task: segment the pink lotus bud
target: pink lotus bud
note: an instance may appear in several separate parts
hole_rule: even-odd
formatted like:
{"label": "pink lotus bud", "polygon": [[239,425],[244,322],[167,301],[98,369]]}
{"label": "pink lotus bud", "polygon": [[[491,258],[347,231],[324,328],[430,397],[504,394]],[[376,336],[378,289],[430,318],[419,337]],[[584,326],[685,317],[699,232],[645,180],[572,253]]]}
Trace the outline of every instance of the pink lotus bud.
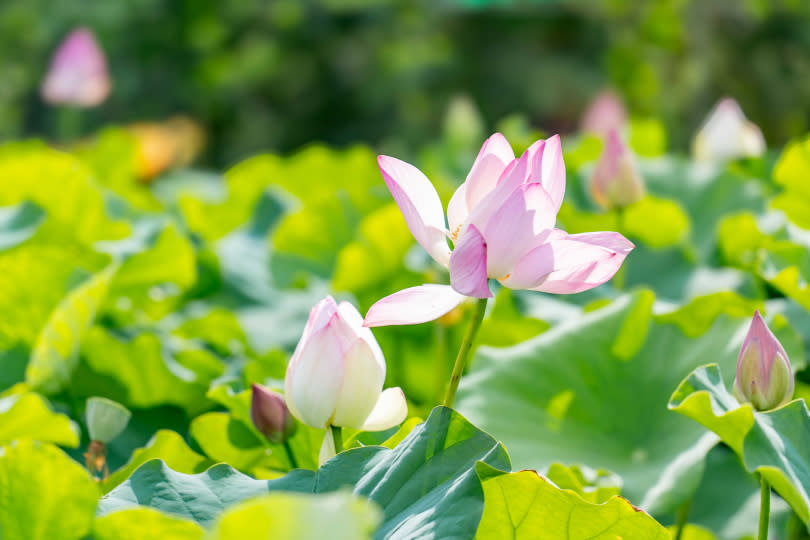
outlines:
{"label": "pink lotus bud", "polygon": [[788,402],[793,397],[794,381],[788,357],[782,345],[767,326],[757,310],[754,316],[750,327],[741,349],[738,359],[736,376],[733,389],[735,397],[741,402],[751,402],[755,409],[762,411],[775,408]]}
{"label": "pink lotus bud", "polygon": [[87,107],[93,107],[104,101],[109,94],[111,86],[104,54],[93,35],[88,29],[81,28],[71,32],[58,48],[52,59],[50,67],[41,89],[43,99],[48,103]]}
{"label": "pink lotus bud", "polygon": [[250,412],[252,421],[256,428],[272,443],[282,443],[293,435],[297,429],[297,425],[289,411],[283,397],[271,391],[260,385],[253,383],[252,388],[252,396]]}
{"label": "pink lotus bud", "polygon": [[746,157],[757,157],[764,154],[766,147],[765,140],[759,127],[747,119],[739,105],[734,99],[724,98],[716,104],[693,141],[693,152],[696,159],[700,161],[721,161]]}
{"label": "pink lotus bud", "polygon": [[621,100],[615,93],[608,91],[601,91],[593,100],[583,115],[581,122],[581,131],[593,133],[602,137],[606,137],[613,130],[621,130],[627,125],[627,112]]}
{"label": "pink lotus bud", "polygon": [[295,417],[307,425],[318,428],[330,426],[347,427],[369,431],[380,431],[401,423],[407,414],[407,405],[401,388],[389,388],[383,391],[386,368],[382,352],[370,329],[362,327],[363,319],[355,307],[347,302],[336,303],[330,295],[313,308],[298,345],[290,361],[285,378],[285,394],[290,410]]}
{"label": "pink lotus bud", "polygon": [[633,155],[621,140],[618,131],[612,130],[608,133],[605,143],[605,147],[595,168],[591,180],[591,193],[595,202],[604,208],[608,209],[625,207],[641,199],[645,193],[644,182],[638,171]]}

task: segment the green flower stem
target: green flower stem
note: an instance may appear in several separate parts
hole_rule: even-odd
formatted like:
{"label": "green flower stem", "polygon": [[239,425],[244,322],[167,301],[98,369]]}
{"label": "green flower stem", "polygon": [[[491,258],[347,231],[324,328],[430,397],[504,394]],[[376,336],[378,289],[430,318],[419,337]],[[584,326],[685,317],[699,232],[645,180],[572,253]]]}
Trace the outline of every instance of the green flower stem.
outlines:
{"label": "green flower stem", "polygon": [[299,466],[288,440],[284,440],[283,445],[287,456],[292,468],[294,469],[299,468]]}
{"label": "green flower stem", "polygon": [[676,533],[673,538],[673,540],[681,540],[685,527],[688,521],[688,517],[691,506],[692,500],[690,499],[685,502],[678,510],[676,516]]}
{"label": "green flower stem", "polygon": [[56,133],[59,145],[65,145],[76,140],[81,134],[83,112],[80,108],[73,106],[62,106],[55,110],[56,116]]}
{"label": "green flower stem", "polygon": [[447,390],[444,398],[443,405],[447,407],[452,407],[457,389],[463,372],[467,364],[474,340],[482,322],[488,300],[487,298],[482,298],[477,301],[473,317],[463,340],[457,356]]}
{"label": "green flower stem", "polygon": [[335,453],[338,454],[343,451],[342,428],[330,424],[330,428],[334,443]]}
{"label": "green flower stem", "polygon": [[770,493],[771,489],[767,480],[762,476],[760,476],[761,488],[761,502],[758,540],[767,540],[768,536],[770,507]]}

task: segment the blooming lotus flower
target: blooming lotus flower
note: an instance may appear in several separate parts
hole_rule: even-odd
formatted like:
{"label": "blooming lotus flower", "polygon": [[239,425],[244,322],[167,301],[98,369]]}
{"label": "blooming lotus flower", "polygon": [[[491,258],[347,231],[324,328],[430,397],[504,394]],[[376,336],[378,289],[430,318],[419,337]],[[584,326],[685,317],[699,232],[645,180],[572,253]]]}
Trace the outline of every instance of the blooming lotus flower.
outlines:
{"label": "blooming lotus flower", "polygon": [[[379,156],[378,163],[385,181],[400,209],[413,236],[437,262],[449,269],[451,286],[430,284],[403,290],[379,301],[371,307],[364,322],[366,326],[418,323],[436,319],[451,310],[467,297],[486,298],[493,296],[487,282],[492,277],[508,288],[533,290],[561,294],[574,293],[590,289],[605,282],[615,274],[627,254],[635,246],[619,234],[611,231],[570,235],[554,227],[565,189],[565,171],[559,137],[536,141],[518,160],[504,136],[497,132],[484,143],[466,179],[450,200],[447,211],[448,230],[438,194],[424,174],[412,165],[388,156]],[[448,238],[454,243],[453,250],[447,245]]]}
{"label": "blooming lotus flower", "polygon": [[263,434],[271,443],[282,443],[295,433],[297,426],[282,396],[260,385],[253,383],[252,388],[250,414],[252,422],[259,432]]}
{"label": "blooming lotus flower", "polygon": [[738,103],[730,98],[724,98],[716,104],[693,141],[693,152],[697,160],[704,161],[721,161],[745,157],[756,157],[764,154],[766,146],[764,138],[761,131],[757,125],[748,121]]}
{"label": "blooming lotus flower", "polygon": [[627,112],[621,100],[615,93],[608,91],[603,91],[598,94],[589,105],[582,117],[580,129],[584,132],[589,133],[593,133],[602,137],[606,137],[613,130],[622,130],[627,124]]}
{"label": "blooming lotus flower", "polygon": [[[329,295],[312,309],[307,323],[288,367],[285,380],[285,395],[290,412],[300,421],[315,428],[325,428],[329,426],[347,427],[369,431],[381,431],[401,423],[407,415],[407,405],[401,388],[382,389],[386,371],[383,354],[371,331],[362,326],[363,319],[354,306],[347,302],[336,303]],[[327,432],[327,442],[332,439]]]}
{"label": "blooming lotus flower", "polygon": [[733,388],[734,395],[741,402],[749,402],[758,410],[767,410],[775,408],[786,403],[793,397],[794,381],[788,356],[781,344],[768,327],[757,310],[756,311],[738,357],[736,377]]}
{"label": "blooming lotus flower", "polygon": [[42,85],[41,92],[44,100],[49,103],[69,105],[81,107],[93,107],[104,101],[110,92],[111,86],[104,54],[93,35],[88,29],[81,28],[71,32],[59,47],[53,56],[49,70]]}
{"label": "blooming lotus flower", "polygon": [[605,143],[605,147],[595,168],[591,180],[591,193],[595,202],[604,208],[608,209],[625,207],[641,199],[645,193],[645,188],[643,179],[639,173],[632,154],[622,141],[617,130],[612,130],[608,133]]}

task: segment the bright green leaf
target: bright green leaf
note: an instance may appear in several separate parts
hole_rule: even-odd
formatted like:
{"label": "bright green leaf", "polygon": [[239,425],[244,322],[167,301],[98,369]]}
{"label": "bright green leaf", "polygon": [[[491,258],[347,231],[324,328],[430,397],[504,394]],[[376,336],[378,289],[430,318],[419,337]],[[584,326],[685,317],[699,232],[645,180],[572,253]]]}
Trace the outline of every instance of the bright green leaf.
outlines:
{"label": "bright green leaf", "polygon": [[51,314],[48,321],[38,337],[33,349],[31,359],[26,370],[26,382],[34,388],[49,394],[56,393],[66,387],[78,362],[79,349],[85,336],[95,319],[97,310],[104,300],[109,286],[118,268],[114,263],[69,293]]}
{"label": "bright green leaf", "polygon": [[16,439],[33,439],[69,447],[75,447],[79,445],[79,428],[66,415],[53,412],[44,398],[35,392],[28,392],[16,393],[13,389],[0,397],[0,445],[8,443]]}
{"label": "bright green leaf", "polygon": [[164,514],[151,508],[131,508],[109,514],[99,518],[93,523],[93,540],[152,540],[156,539],[165,540],[202,540],[204,531],[199,525],[193,522]]}
{"label": "bright green leaf", "polygon": [[[485,539],[503,538],[549,540],[613,540],[620,538],[639,540],[670,540],[670,534],[648,514],[632,505],[625,499],[615,496],[600,504],[593,504],[583,499],[573,491],[561,489],[533,471],[524,471],[494,476],[494,471],[486,471],[482,476],[490,476],[483,481],[485,502],[484,512],[476,538]],[[479,471],[485,470],[486,466],[479,466]]]}
{"label": "bright green leaf", "polygon": [[382,517],[379,508],[368,500],[343,492],[339,492],[326,495],[271,493],[234,506],[223,514],[207,538],[211,540],[228,540],[240,538],[274,538],[296,540],[327,538],[339,540],[354,540],[371,539]]}
{"label": "bright green leaf", "polygon": [[83,468],[54,446],[30,441],[21,440],[0,449],[0,531],[4,539],[47,540],[80,540],[90,531],[96,506],[100,493],[96,483]]}

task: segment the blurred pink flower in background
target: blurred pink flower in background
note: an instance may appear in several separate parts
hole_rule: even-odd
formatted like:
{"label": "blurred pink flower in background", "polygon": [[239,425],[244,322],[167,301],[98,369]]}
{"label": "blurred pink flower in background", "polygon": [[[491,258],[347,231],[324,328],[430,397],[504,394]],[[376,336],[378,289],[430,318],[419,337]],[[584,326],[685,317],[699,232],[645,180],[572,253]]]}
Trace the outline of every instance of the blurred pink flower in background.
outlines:
{"label": "blurred pink flower in background", "polygon": [[591,102],[582,117],[580,128],[582,132],[595,134],[603,138],[607,137],[612,130],[621,131],[625,128],[628,122],[628,115],[623,103],[621,100],[614,92],[605,90],[599,93]]}
{"label": "blurred pink flower in background", "polygon": [[50,67],[41,87],[42,98],[50,104],[67,105],[82,107],[94,107],[103,102],[110,93],[111,85],[105,56],[91,31],[85,28],[80,28],[71,32],[61,44],[52,57]]}
{"label": "blurred pink flower in background", "polygon": [[611,130],[606,137],[604,148],[591,177],[591,194],[595,202],[604,209],[623,208],[641,199],[645,194],[645,188],[644,181],[639,172],[632,153],[622,140],[617,130]]}

